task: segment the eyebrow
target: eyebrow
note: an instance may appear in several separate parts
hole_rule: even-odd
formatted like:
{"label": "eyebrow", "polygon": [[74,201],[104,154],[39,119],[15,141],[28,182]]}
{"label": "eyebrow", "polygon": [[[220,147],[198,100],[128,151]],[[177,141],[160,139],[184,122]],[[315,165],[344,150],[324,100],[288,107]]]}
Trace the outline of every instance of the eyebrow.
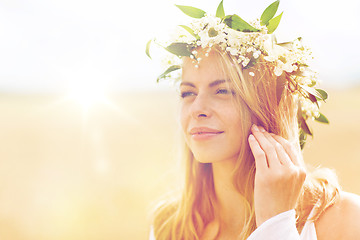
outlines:
{"label": "eyebrow", "polygon": [[[226,80],[220,79],[222,80],[216,80],[210,83],[209,86],[211,88],[218,85],[222,84],[226,82],[228,82],[231,80]],[[190,82],[181,82],[180,86],[187,85],[185,86],[189,86],[195,88],[197,87],[192,83]]]}
{"label": "eyebrow", "polygon": [[216,80],[212,82],[209,84],[209,87],[213,87],[221,84],[227,82],[231,81],[229,80]]}
{"label": "eyebrow", "polygon": [[197,87],[192,83],[188,82],[182,82],[181,81],[180,86],[189,86],[195,88]]}

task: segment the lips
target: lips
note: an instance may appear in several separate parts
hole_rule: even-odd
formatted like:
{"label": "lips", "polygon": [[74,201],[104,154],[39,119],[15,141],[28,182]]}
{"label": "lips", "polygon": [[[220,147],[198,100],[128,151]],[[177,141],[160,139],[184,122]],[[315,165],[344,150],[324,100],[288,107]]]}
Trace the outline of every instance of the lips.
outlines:
{"label": "lips", "polygon": [[206,127],[195,127],[190,130],[190,134],[192,135],[197,134],[214,133],[222,133],[225,131],[221,131],[219,130]]}
{"label": "lips", "polygon": [[192,128],[189,132],[192,137],[197,140],[203,140],[208,139],[212,137],[216,136],[224,132],[216,129],[205,127],[194,127],[196,128]]}

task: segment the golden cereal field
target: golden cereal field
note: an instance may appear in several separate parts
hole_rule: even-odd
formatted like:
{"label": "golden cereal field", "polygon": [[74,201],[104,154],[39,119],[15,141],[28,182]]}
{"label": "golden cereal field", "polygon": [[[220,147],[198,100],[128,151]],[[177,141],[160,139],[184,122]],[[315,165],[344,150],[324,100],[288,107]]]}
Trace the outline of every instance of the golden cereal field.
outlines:
{"label": "golden cereal field", "polygon": [[[154,200],[177,183],[179,170],[176,145],[178,137],[176,114],[177,98],[173,91],[154,92],[120,93],[109,97],[113,105],[99,104],[85,112],[76,102],[62,101],[61,95],[20,95],[0,94],[0,240],[68,240],[83,239],[92,240],[147,239],[148,229],[148,213]],[[316,166],[320,165],[336,169],[344,190],[360,193],[360,88],[356,89],[329,91],[330,97],[322,112],[330,119],[331,125],[315,124],[315,137],[308,143],[304,155],[306,161]]]}

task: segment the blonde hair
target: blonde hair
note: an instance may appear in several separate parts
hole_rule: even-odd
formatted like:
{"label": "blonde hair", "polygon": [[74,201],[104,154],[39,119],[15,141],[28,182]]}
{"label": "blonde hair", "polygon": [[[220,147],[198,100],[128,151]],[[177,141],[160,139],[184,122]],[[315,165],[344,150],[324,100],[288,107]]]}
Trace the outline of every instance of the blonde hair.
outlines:
{"label": "blonde hair", "polygon": [[[253,123],[263,126],[268,131],[281,136],[292,142],[295,146],[299,147],[299,131],[297,119],[298,98],[287,89],[286,82],[276,77],[273,73],[271,65],[260,57],[257,64],[248,69],[243,69],[231,55],[214,46],[209,53],[218,55],[218,63],[222,70],[228,74],[235,92],[236,100],[239,104],[239,113],[243,122],[242,126],[243,142],[233,173],[233,184],[242,195],[247,209],[244,216],[245,224],[239,238],[245,240],[256,229],[255,214],[253,201],[255,168],[254,159],[247,141],[250,132],[250,128]],[[199,240],[205,228],[215,217],[215,201],[216,197],[214,187],[211,163],[201,163],[195,160],[191,151],[184,143],[185,173],[185,184],[181,196],[175,200],[164,202],[155,212],[153,222],[155,237],[158,240],[172,239]],[[339,187],[336,180],[329,171],[318,171],[314,173],[308,173],[296,209],[298,230],[301,230],[312,208],[316,206],[316,215],[311,219],[315,221],[323,211],[335,202],[339,194]]]}

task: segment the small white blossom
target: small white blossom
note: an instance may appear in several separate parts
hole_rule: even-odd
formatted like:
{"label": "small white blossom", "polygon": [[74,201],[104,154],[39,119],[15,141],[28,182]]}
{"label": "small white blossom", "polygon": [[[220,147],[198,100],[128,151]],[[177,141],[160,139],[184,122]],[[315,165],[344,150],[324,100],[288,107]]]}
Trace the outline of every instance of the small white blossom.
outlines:
{"label": "small white blossom", "polygon": [[289,72],[291,73],[293,70],[293,65],[292,67],[291,63],[286,63],[285,65],[284,63],[283,69],[284,71]]}
{"label": "small white blossom", "polygon": [[302,98],[300,98],[301,105],[301,109],[304,114],[309,118],[314,119],[314,118],[318,118],[320,115],[319,109],[316,104],[312,102],[308,99]]}
{"label": "small white blossom", "polygon": [[235,48],[227,47],[226,50],[227,51],[232,55],[234,55],[234,56],[238,54],[238,50]]}
{"label": "small white blossom", "polygon": [[261,55],[261,52],[260,51],[256,51],[253,53],[253,57],[256,59],[260,57],[259,56]]}
{"label": "small white blossom", "polygon": [[275,66],[274,73],[276,76],[280,76],[282,74],[283,70],[280,68],[276,67]]}
{"label": "small white blossom", "polygon": [[250,59],[249,58],[245,58],[242,63],[243,67],[246,67],[250,61]]}

